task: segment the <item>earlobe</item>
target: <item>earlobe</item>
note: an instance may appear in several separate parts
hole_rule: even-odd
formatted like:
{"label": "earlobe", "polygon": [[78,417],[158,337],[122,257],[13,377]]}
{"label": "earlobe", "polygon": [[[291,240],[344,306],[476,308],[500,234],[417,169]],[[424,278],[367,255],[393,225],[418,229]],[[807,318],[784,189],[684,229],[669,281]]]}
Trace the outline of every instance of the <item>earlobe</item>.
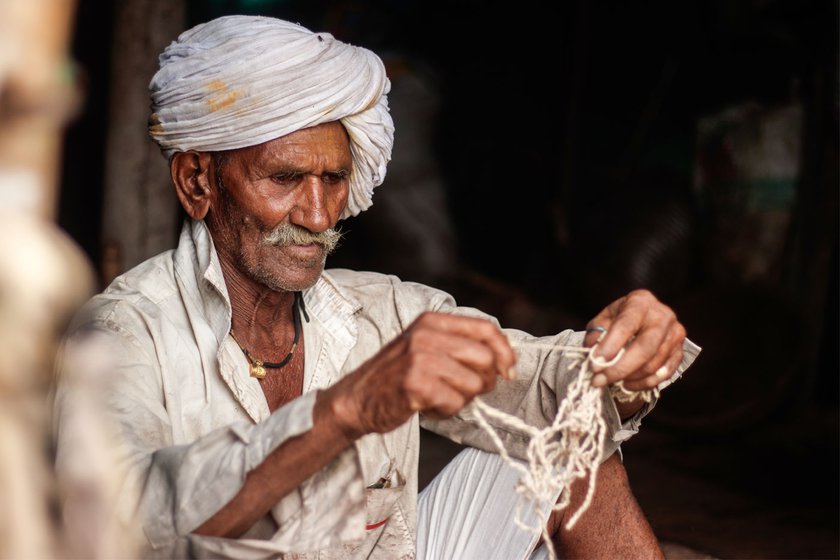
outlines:
{"label": "earlobe", "polygon": [[170,161],[170,167],[171,177],[179,200],[186,213],[194,220],[204,219],[210,208],[212,190],[210,186],[209,170],[213,159],[210,154],[206,152],[187,151],[174,153]]}

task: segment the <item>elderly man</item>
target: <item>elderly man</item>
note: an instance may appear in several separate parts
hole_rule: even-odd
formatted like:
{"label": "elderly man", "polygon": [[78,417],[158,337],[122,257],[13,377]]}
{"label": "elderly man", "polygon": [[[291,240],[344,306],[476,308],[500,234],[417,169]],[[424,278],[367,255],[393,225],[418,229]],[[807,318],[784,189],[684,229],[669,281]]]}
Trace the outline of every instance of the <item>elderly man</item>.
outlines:
{"label": "elderly man", "polygon": [[[564,332],[537,340],[520,331],[502,330],[491,316],[457,305],[445,292],[382,274],[324,269],[325,259],[338,240],[335,224],[371,206],[373,188],[383,182],[394,135],[386,100],[389,84],[381,60],[369,51],[275,18],[228,16],[194,27],[166,48],[150,86],[153,103],[150,132],[168,158],[177,195],[189,218],[176,249],[151,259],[118,278],[80,312],[68,341],[63,380],[58,391],[58,465],[72,463],[72,437],[61,429],[72,410],[72,384],[65,380],[96,376],[104,416],[119,438],[120,463],[128,476],[125,496],[142,529],[147,557],[312,558],[524,558],[546,554],[537,537],[514,526],[516,471],[503,461],[467,406],[477,396],[537,427],[550,425],[572,377],[563,352],[545,346],[593,344],[603,335],[597,351],[607,359],[624,350],[623,358],[591,378],[600,387],[608,431],[593,502],[573,530],[560,529],[565,511],[533,513],[537,523],[546,523],[566,555],[658,557],[657,541],[632,496],[616,450],[653,405],[637,399],[615,405],[608,387],[619,381],[631,392],[663,386],[677,377],[698,353],[672,311],[647,292],[637,291],[609,305],[591,323],[593,333]],[[421,425],[469,446],[421,496],[417,496],[419,429]],[[522,457],[527,435],[508,428],[498,433],[512,455]],[[75,358],[93,348],[103,349],[95,366]],[[582,482],[571,487],[571,507],[580,504],[586,490]],[[541,348],[513,351],[512,342],[539,340]]]}

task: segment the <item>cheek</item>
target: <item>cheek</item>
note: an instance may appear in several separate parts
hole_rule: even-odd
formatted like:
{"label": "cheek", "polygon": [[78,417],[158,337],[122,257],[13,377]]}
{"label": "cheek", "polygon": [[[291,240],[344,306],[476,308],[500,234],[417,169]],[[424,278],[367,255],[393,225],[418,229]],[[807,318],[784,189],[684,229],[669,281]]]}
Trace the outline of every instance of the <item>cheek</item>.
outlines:
{"label": "cheek", "polygon": [[336,221],[343,212],[347,204],[349,196],[349,183],[340,189],[336,196],[330,198],[331,209],[330,210]]}
{"label": "cheek", "polygon": [[241,211],[236,213],[231,221],[231,225],[236,231],[240,238],[245,238],[252,237],[265,228],[260,217],[247,211]]}
{"label": "cheek", "polygon": [[229,208],[229,213],[226,220],[227,233],[237,251],[249,252],[253,246],[258,245],[265,233],[273,227],[270,217],[264,207],[262,213],[258,213],[251,209],[238,206]]}
{"label": "cheek", "polygon": [[267,197],[253,202],[248,211],[243,214],[243,225],[262,230],[270,230],[277,226],[280,222],[284,221],[295,205],[294,199],[290,197],[283,198],[273,197]]}

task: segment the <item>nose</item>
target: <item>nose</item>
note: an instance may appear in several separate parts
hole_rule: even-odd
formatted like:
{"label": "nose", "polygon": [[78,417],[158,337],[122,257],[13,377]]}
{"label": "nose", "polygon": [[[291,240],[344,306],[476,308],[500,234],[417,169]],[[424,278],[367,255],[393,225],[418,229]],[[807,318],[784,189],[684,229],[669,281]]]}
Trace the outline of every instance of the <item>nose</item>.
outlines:
{"label": "nose", "polygon": [[289,216],[290,222],[316,233],[329,229],[333,224],[329,209],[326,188],[321,177],[315,174],[307,174],[299,188],[299,192],[295,206]]}

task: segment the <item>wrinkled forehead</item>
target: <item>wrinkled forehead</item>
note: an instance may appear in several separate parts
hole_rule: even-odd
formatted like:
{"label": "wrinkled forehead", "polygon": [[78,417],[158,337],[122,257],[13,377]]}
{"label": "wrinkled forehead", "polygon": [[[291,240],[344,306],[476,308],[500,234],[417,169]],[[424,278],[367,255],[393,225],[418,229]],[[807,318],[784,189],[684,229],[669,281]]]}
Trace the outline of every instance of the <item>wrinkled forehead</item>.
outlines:
{"label": "wrinkled forehead", "polygon": [[343,124],[337,121],[333,121],[302,129],[256,145],[224,151],[212,152],[219,166],[234,160],[246,167],[257,171],[284,168],[289,170],[310,171],[316,169],[334,171],[345,170],[350,176],[353,166],[353,158],[349,136]]}

